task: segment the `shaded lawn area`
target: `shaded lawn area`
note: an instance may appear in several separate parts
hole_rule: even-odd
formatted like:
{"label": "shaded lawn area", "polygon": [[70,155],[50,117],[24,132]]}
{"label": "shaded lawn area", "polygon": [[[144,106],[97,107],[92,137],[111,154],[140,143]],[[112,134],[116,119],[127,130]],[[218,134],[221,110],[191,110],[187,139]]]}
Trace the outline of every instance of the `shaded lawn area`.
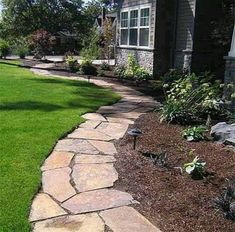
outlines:
{"label": "shaded lawn area", "polygon": [[28,70],[5,64],[0,64],[0,187],[0,232],[22,232],[29,231],[30,227],[27,221],[32,198],[40,186],[40,180],[41,176],[40,167],[52,149],[57,140],[77,125],[83,121],[81,115],[87,112],[95,111],[99,106],[111,104],[119,99],[117,95],[106,89],[100,88],[94,85],[83,82],[49,78],[34,75]]}

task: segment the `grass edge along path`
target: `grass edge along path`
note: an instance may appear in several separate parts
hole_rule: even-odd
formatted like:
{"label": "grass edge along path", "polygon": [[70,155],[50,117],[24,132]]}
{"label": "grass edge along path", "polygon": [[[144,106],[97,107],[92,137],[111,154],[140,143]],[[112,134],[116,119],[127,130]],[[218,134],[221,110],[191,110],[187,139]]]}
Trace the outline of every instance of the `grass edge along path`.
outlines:
{"label": "grass edge along path", "polygon": [[38,76],[33,74],[29,70],[6,64],[0,64],[0,186],[0,232],[26,232],[30,230],[30,225],[28,222],[28,217],[32,199],[40,186],[41,176],[40,167],[58,140],[74,128],[84,121],[81,117],[84,113],[96,111],[101,105],[109,105],[120,99],[118,95],[109,90],[85,82],[55,78]]}

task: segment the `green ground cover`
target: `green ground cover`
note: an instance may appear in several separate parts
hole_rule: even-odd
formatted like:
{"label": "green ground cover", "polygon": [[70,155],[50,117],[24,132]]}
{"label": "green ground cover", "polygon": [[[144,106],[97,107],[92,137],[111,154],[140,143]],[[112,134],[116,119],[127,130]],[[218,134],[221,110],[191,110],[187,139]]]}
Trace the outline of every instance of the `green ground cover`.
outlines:
{"label": "green ground cover", "polygon": [[28,70],[20,68],[14,65],[0,64],[0,187],[0,232],[22,232],[29,231],[30,227],[27,220],[30,208],[32,198],[39,188],[41,175],[40,167],[58,139],[84,120],[80,116],[86,112],[94,111],[100,106],[110,104],[114,102],[118,99],[117,95],[106,89],[100,88],[88,83],[37,76],[33,74]]}

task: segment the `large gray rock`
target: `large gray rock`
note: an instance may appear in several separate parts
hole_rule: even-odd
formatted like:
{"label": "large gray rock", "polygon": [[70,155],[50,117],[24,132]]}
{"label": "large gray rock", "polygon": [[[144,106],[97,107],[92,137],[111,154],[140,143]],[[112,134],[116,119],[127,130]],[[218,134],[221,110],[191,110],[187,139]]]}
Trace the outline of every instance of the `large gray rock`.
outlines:
{"label": "large gray rock", "polygon": [[211,135],[214,139],[216,141],[220,141],[218,142],[224,143],[226,140],[231,139],[235,139],[235,123],[233,124],[227,124],[226,122],[222,122],[217,124],[211,128]]}

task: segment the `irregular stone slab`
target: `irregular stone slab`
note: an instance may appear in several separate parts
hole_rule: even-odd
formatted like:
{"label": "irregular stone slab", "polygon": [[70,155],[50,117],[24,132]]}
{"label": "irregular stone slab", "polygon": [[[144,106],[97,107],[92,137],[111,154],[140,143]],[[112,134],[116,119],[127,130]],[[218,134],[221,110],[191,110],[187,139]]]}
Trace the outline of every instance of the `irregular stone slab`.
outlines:
{"label": "irregular stone slab", "polygon": [[235,123],[230,125],[225,122],[220,122],[211,128],[211,136],[214,137],[215,140],[223,143],[226,140],[230,138],[235,138]]}
{"label": "irregular stone slab", "polygon": [[43,171],[47,170],[60,168],[64,167],[68,167],[69,166],[74,155],[73,153],[67,152],[57,152],[55,151],[50,154],[50,155],[46,160],[44,164],[41,169]]}
{"label": "irregular stone slab", "polygon": [[73,168],[72,177],[75,184],[77,191],[82,192],[104,188],[113,186],[114,182],[118,179],[118,174],[117,172],[113,166],[113,164],[76,164]]}
{"label": "irregular stone slab", "polygon": [[117,160],[113,157],[115,156],[101,155],[77,155],[74,160],[75,164],[95,164],[108,163],[112,163],[116,161]]}
{"label": "irregular stone slab", "polygon": [[102,153],[108,155],[112,155],[117,154],[117,151],[113,143],[109,142],[97,141],[93,140],[89,140],[89,143]]}
{"label": "irregular stone slab", "polygon": [[99,153],[90,143],[85,140],[77,139],[63,139],[58,142],[55,148],[55,150],[60,151],[68,151],[77,153],[88,154],[97,154]]}
{"label": "irregular stone slab", "polygon": [[235,147],[235,137],[233,138],[225,139],[227,140],[223,143],[226,145],[230,145]]}
{"label": "irregular stone slab", "polygon": [[47,193],[57,200],[61,202],[65,201],[66,200],[76,194],[76,192],[72,186],[70,182],[70,174],[72,170],[69,168],[63,168],[59,169],[56,169],[43,172],[42,177],[42,187],[44,192]]}
{"label": "irregular stone slab", "polygon": [[68,138],[84,139],[95,140],[108,141],[113,140],[113,137],[110,136],[103,133],[103,132],[93,129],[83,128],[79,128],[74,131],[74,132],[69,135],[68,134]]}
{"label": "irregular stone slab", "polygon": [[130,207],[125,206],[123,207],[117,208],[104,211],[100,213],[100,215],[103,219],[108,227],[110,227],[113,232],[162,232],[152,224],[143,216],[134,209]]}
{"label": "irregular stone slab", "polygon": [[135,112],[141,113],[145,113],[150,112],[154,110],[154,108],[150,107],[141,107],[136,109],[135,108]]}
{"label": "irregular stone slab", "polygon": [[53,199],[46,194],[42,193],[39,193],[35,198],[33,201],[31,208],[30,216],[29,217],[29,221],[32,222],[36,221],[50,218],[67,214]]}
{"label": "irregular stone slab", "polygon": [[101,122],[101,121],[87,120],[86,122],[81,124],[79,127],[82,128],[95,129]]}
{"label": "irregular stone slab", "polygon": [[98,211],[112,208],[122,206],[128,205],[134,203],[136,203],[133,199],[131,195],[127,193],[115,190],[101,189],[102,190],[97,190],[78,194],[65,202],[61,206],[70,211],[74,214],[78,214],[83,213]]}
{"label": "irregular stone slab", "polygon": [[131,124],[134,124],[134,121],[129,119],[119,118],[111,117],[107,117],[108,122],[115,123],[129,124],[127,125]]}
{"label": "irregular stone slab", "polygon": [[128,128],[128,124],[112,123],[108,123],[104,122],[102,123],[98,126],[96,130],[97,130],[108,135],[114,137],[112,138],[118,139],[122,138],[125,134]]}
{"label": "irregular stone slab", "polygon": [[111,114],[107,114],[107,117],[114,117],[128,119],[136,119],[140,117],[143,113],[135,112],[129,112],[127,113],[123,113]]}
{"label": "irregular stone slab", "polygon": [[37,222],[34,227],[33,232],[104,232],[105,225],[104,224],[101,218],[96,213],[92,213],[90,214],[80,215],[68,216],[60,217],[40,222]]}
{"label": "irregular stone slab", "polygon": [[107,121],[101,114],[95,113],[88,113],[82,116],[84,119],[98,121]]}

